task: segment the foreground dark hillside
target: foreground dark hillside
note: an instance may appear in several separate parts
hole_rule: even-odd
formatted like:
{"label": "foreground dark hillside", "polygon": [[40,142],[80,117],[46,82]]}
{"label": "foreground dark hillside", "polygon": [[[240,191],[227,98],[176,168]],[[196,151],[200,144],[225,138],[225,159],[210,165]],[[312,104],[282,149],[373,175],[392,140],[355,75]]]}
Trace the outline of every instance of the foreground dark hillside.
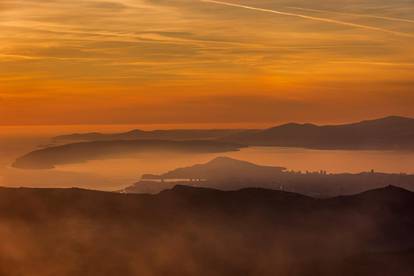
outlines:
{"label": "foreground dark hillside", "polygon": [[413,275],[414,271],[414,194],[400,188],[390,187],[371,191],[358,195],[321,200],[284,192],[260,189],[247,189],[230,192],[178,186],[157,195],[135,195],[108,193],[73,189],[0,189],[0,275],[268,275]]}

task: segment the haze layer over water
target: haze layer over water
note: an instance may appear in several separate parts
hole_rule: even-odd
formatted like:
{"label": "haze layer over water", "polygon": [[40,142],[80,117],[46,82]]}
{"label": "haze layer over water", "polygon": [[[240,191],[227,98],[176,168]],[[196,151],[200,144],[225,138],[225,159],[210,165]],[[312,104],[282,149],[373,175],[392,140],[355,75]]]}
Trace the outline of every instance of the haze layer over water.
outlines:
{"label": "haze layer over water", "polygon": [[[197,154],[193,155],[183,154],[148,154],[135,158],[123,158],[104,160],[96,160],[85,163],[60,166],[52,170],[24,170],[14,169],[9,167],[15,158],[39,147],[47,146],[53,136],[75,132],[87,132],[91,131],[108,132],[126,131],[138,127],[129,125],[101,125],[97,126],[58,126],[0,127],[0,185],[4,186],[51,187],[77,187],[107,190],[117,190],[129,185],[138,180],[143,173],[162,173],[180,167],[206,162],[218,156],[226,156],[265,165],[283,166],[289,170],[302,171],[314,171],[325,170],[332,173],[350,172],[354,173],[373,170],[382,172],[397,173],[414,173],[414,152],[390,151],[313,150],[296,148],[256,147],[245,148],[238,152],[215,154]],[[147,126],[138,126],[143,129],[177,128],[181,126]],[[193,128],[197,126],[186,126]],[[210,126],[200,126],[205,128]]]}

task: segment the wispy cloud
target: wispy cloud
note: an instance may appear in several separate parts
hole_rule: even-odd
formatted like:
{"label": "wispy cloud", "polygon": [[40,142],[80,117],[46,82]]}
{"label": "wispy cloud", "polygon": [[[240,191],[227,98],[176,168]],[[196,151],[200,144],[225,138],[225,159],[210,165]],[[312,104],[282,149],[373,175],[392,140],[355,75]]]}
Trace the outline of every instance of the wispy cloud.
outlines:
{"label": "wispy cloud", "polygon": [[288,7],[286,8],[297,10],[314,12],[323,13],[337,14],[339,15],[352,16],[368,18],[379,19],[391,21],[401,22],[408,23],[414,23],[414,20],[403,18],[394,17],[377,15],[370,14],[364,13],[366,14],[358,13],[345,12],[320,9],[314,9],[299,7]]}
{"label": "wispy cloud", "polygon": [[212,3],[222,5],[246,9],[263,12],[277,14],[279,15],[295,17],[304,19],[309,20],[327,23],[345,26],[357,28],[374,31],[377,31],[399,36],[408,37],[414,37],[414,34],[407,33],[395,31],[378,27],[360,24],[344,21],[327,18],[311,16],[297,13],[286,12],[277,10],[261,8],[250,6],[232,3],[212,0],[199,0],[207,3]]}
{"label": "wispy cloud", "polygon": [[[384,0],[353,0],[352,5],[324,0],[204,0],[19,0],[0,0],[0,94],[14,96],[15,102],[6,97],[0,108],[0,124],[6,113],[13,114],[24,105],[34,117],[21,115],[18,121],[40,120],[42,116],[48,116],[47,108],[52,105],[61,111],[55,113],[58,121],[70,120],[71,107],[77,106],[84,111],[86,121],[92,105],[96,106],[96,118],[102,115],[101,106],[108,106],[108,120],[125,110],[131,110],[119,122],[127,118],[147,118],[144,103],[157,98],[168,99],[163,108],[184,121],[196,116],[207,102],[209,107],[201,119],[207,121],[231,108],[240,99],[238,111],[232,120],[237,121],[251,115],[244,111],[250,107],[256,111],[264,110],[262,106],[274,98],[279,100],[267,106],[260,120],[273,113],[274,105],[283,106],[284,102],[292,97],[306,103],[296,110],[292,105],[282,112],[292,115],[300,109],[304,114],[320,102],[344,102],[338,113],[354,109],[353,103],[356,97],[362,102],[371,97],[383,96],[377,108],[385,110],[397,91],[405,96],[413,91],[412,78],[414,74],[413,24],[409,21],[414,4],[406,0],[395,0],[391,2]],[[190,96],[199,99],[181,107],[171,101],[186,101]],[[24,100],[42,95],[42,100],[33,105]],[[111,113],[115,104],[122,107],[116,112]],[[154,106],[152,113],[158,117],[159,109]],[[105,95],[110,101],[99,100]],[[167,120],[171,115],[159,115]],[[294,9],[290,6],[310,9]]]}

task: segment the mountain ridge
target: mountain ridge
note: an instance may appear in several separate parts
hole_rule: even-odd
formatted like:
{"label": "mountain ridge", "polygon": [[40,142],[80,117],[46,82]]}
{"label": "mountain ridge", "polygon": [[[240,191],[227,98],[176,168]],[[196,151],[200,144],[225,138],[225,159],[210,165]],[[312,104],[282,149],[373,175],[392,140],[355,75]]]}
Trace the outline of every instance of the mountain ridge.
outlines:
{"label": "mountain ridge", "polygon": [[375,119],[363,120],[356,122],[337,124],[318,125],[311,123],[299,123],[291,122],[264,129],[192,129],[160,130],[146,131],[137,129],[122,133],[105,134],[101,133],[81,133],[57,136],[53,138],[54,142],[60,143],[64,142],[83,141],[133,140],[152,139],[175,140],[196,140],[201,139],[216,140],[239,143],[249,146],[268,146],[299,147],[321,149],[352,149],[356,150],[360,149],[383,150],[414,150],[414,118],[393,115]]}
{"label": "mountain ridge", "polygon": [[230,135],[223,140],[241,143],[251,146],[272,146],[295,147],[322,149],[371,149],[394,150],[414,150],[414,119],[398,116],[389,116],[382,118],[362,121],[354,123],[334,125],[318,125],[306,123],[304,124],[290,123],[277,126],[263,130],[254,132],[243,132]]}

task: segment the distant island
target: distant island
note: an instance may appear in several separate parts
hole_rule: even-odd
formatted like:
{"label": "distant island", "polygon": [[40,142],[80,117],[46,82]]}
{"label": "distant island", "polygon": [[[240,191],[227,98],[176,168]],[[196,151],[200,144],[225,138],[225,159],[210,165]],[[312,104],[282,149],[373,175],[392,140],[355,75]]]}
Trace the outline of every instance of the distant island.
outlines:
{"label": "distant island", "polygon": [[414,119],[398,116],[391,116],[383,118],[363,121],[354,123],[337,125],[324,125],[289,123],[262,130],[244,130],[240,129],[232,130],[227,129],[221,130],[158,130],[152,131],[134,130],[123,133],[108,134],[96,133],[73,134],[60,136],[53,138],[53,142],[64,143],[78,141],[126,140],[149,139],[182,140],[196,140],[201,139],[216,140],[243,144],[249,146],[267,146],[296,147],[318,149],[338,149],[361,150],[414,150]]}
{"label": "distant island", "polygon": [[352,174],[348,173],[336,174],[330,174],[324,171],[312,172],[301,172],[289,171],[282,167],[262,166],[248,162],[225,157],[218,157],[204,164],[199,164],[192,166],[173,170],[160,175],[143,175],[140,181],[122,190],[121,192],[128,193],[148,193],[155,194],[173,187],[178,184],[199,187],[213,188],[223,190],[236,190],[251,187],[273,189],[298,193],[310,196],[319,197],[328,197],[354,194],[372,189],[393,185],[414,191],[414,175],[404,174],[390,174],[371,171]]}
{"label": "distant island", "polygon": [[175,141],[153,140],[112,140],[110,141],[99,141],[74,143],[57,146],[53,146],[33,151],[19,158],[13,163],[13,167],[23,169],[51,169],[58,165],[81,163],[86,161],[120,157],[125,156],[143,153],[154,153],[158,152],[165,153],[173,152],[186,153],[219,153],[239,150],[243,146],[235,143],[227,142],[198,140],[192,141]]}
{"label": "distant island", "polygon": [[142,275],[201,276],[256,275],[271,276],[275,275],[340,276],[394,275],[403,276],[414,275],[413,257],[414,253],[414,193],[392,186],[370,191],[357,195],[326,199],[316,199],[293,193],[253,188],[230,192],[183,186],[178,186],[157,195],[141,195],[121,194],[75,189],[52,189],[0,188],[0,212],[2,240],[0,255],[2,275],[45,275],[59,275],[76,276],[80,275],[131,276]]}

